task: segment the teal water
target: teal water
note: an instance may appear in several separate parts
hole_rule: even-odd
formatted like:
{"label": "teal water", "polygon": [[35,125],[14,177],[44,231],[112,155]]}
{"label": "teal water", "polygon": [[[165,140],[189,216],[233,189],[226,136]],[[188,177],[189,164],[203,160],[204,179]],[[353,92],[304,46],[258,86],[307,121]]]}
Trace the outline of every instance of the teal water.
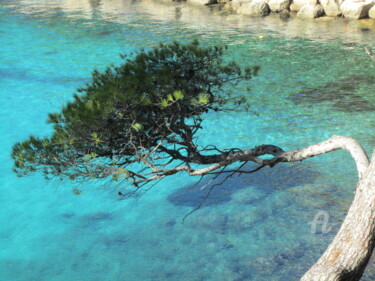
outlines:
{"label": "teal water", "polygon": [[[262,68],[260,75],[251,82],[252,91],[248,95],[256,115],[243,112],[208,115],[199,137],[201,144],[213,143],[222,148],[235,147],[244,148],[266,143],[272,143],[290,149],[322,141],[335,134],[356,137],[371,154],[375,144],[375,65],[362,50],[365,45],[375,47],[375,31],[362,23],[339,21],[306,22],[293,19],[285,23],[276,17],[264,19],[238,17],[221,13],[215,10],[192,8],[183,4],[163,4],[155,2],[121,1],[0,1],[0,133],[1,137],[0,196],[0,280],[37,281],[155,280],[297,280],[322,253],[338,229],[351,202],[356,182],[355,166],[346,152],[338,152],[290,165],[282,165],[253,174],[234,178],[214,190],[204,206],[182,223],[182,218],[199,203],[206,191],[193,186],[197,179],[182,174],[159,183],[139,198],[117,201],[118,185],[96,182],[81,184],[54,181],[46,182],[40,174],[18,179],[11,171],[12,164],[9,154],[14,143],[31,135],[45,136],[52,130],[45,122],[48,113],[57,110],[70,98],[76,89],[88,81],[92,70],[105,68],[108,64],[121,62],[118,53],[128,53],[142,47],[151,48],[160,42],[200,40],[205,45],[228,43],[228,57],[246,65],[259,64]],[[328,211],[332,231],[312,233],[309,223],[319,210]],[[374,280],[375,265],[371,262],[363,280]],[[78,197],[71,191],[76,187],[83,191]],[[241,91],[249,85],[240,85],[237,91]]]}

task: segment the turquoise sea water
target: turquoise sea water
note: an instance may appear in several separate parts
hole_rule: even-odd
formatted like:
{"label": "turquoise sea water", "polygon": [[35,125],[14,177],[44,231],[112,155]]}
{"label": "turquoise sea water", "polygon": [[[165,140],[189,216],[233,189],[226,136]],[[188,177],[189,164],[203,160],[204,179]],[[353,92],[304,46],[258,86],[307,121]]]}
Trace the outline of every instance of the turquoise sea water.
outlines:
{"label": "turquoise sea water", "polygon": [[[252,91],[248,95],[256,115],[243,112],[208,115],[199,139],[202,144],[212,143],[222,148],[234,147],[245,148],[265,143],[273,143],[287,150],[325,140],[334,134],[356,137],[371,154],[375,144],[375,65],[363,51],[364,46],[375,46],[375,31],[362,23],[338,20],[309,22],[292,19],[286,22],[274,17],[264,19],[239,17],[224,14],[206,7],[196,8],[176,3],[167,5],[157,2],[119,1],[0,1],[0,147],[0,280],[13,281],[173,280],[297,280],[309,268],[325,249],[338,229],[351,202],[356,182],[356,174],[353,162],[345,152],[336,152],[299,163],[262,170],[258,173],[234,178],[215,189],[202,208],[182,222],[182,218],[198,204],[206,191],[193,186],[196,179],[182,174],[159,183],[139,198],[118,201],[116,185],[93,182],[84,184],[47,182],[38,174],[19,179],[11,172],[12,162],[9,156],[13,144],[31,135],[45,136],[52,130],[45,122],[47,113],[58,110],[70,98],[76,89],[88,82],[92,69],[104,69],[108,64],[121,62],[118,53],[128,53],[142,47],[149,48],[161,42],[200,40],[205,45],[228,43],[228,57],[246,65],[259,64],[262,68],[260,75],[251,82]],[[331,231],[312,233],[309,223],[320,210],[328,212]],[[363,280],[374,280],[375,265],[371,262]],[[72,191],[75,187],[83,191],[78,197]],[[241,91],[249,85],[242,85],[236,90]]]}

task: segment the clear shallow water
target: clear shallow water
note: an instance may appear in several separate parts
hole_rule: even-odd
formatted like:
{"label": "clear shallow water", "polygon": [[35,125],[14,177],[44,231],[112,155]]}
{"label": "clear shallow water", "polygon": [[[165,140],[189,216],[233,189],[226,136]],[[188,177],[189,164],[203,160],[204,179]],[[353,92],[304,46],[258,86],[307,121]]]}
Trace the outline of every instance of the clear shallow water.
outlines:
{"label": "clear shallow water", "polygon": [[[375,120],[375,66],[362,50],[364,46],[374,46],[375,35],[370,23],[334,21],[304,23],[296,18],[284,23],[276,17],[252,19],[192,8],[183,4],[165,5],[155,2],[97,1],[0,1],[0,103],[1,162],[0,173],[0,280],[260,280],[296,280],[321,254],[337,230],[351,201],[356,181],[356,173],[350,157],[341,151],[293,165],[283,165],[251,175],[236,178],[215,189],[203,208],[181,223],[183,216],[198,204],[204,193],[193,187],[195,179],[182,175],[163,181],[139,198],[117,202],[117,186],[94,183],[79,185],[72,183],[47,182],[39,175],[18,179],[11,171],[12,163],[9,156],[12,144],[32,134],[43,136],[51,132],[45,121],[48,112],[58,110],[77,88],[88,80],[93,69],[102,69],[110,63],[119,63],[119,53],[127,53],[141,47],[149,48],[161,42],[199,40],[206,45],[225,43],[229,45],[228,57],[244,64],[258,64],[262,66],[261,75],[251,82],[252,91],[249,96],[259,116],[247,113],[209,114],[200,137],[201,144],[213,143],[221,147],[251,147],[264,143],[271,143],[290,149],[321,141],[335,134],[353,136],[365,145],[370,154],[375,144],[374,124]],[[319,210],[329,211],[331,232],[311,234],[310,223]],[[374,280],[374,266],[372,262],[363,280]],[[82,194],[77,196],[72,193],[73,188],[81,188]]]}

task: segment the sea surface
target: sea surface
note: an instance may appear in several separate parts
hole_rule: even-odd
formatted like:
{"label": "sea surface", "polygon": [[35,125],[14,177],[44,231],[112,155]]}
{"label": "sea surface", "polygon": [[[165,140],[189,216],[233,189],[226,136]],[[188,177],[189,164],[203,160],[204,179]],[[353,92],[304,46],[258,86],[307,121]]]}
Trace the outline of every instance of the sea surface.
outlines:
{"label": "sea surface", "polygon": [[[301,20],[294,17],[284,20],[275,15],[265,18],[255,18],[233,15],[216,7],[196,6],[173,2],[115,0],[45,1],[0,0],[0,281],[69,281],[234,280],[289,281],[298,280],[319,257],[335,235],[352,200],[357,180],[355,166],[348,153],[341,151],[334,152],[298,163],[281,165],[230,179],[214,189],[202,207],[183,221],[183,217],[199,204],[208,190],[199,188],[211,179],[195,185],[198,179],[182,174],[164,180],[140,196],[120,201],[116,192],[123,187],[112,183],[98,181],[83,183],[46,181],[40,173],[19,179],[12,171],[11,149],[13,144],[32,135],[45,136],[51,133],[51,128],[45,121],[49,112],[58,111],[72,96],[78,88],[88,82],[94,69],[104,70],[109,64],[121,64],[120,54],[126,54],[142,48],[149,49],[163,42],[199,40],[202,45],[228,44],[227,58],[243,65],[261,65],[261,72],[249,83],[239,85],[236,91],[242,94],[249,85],[252,90],[246,94],[251,104],[251,112],[232,112],[206,115],[199,137],[200,144],[213,144],[221,148],[249,148],[262,144],[274,144],[288,150],[323,141],[334,135],[352,136],[361,142],[370,156],[375,146],[375,64],[364,51],[364,46],[375,48],[375,29],[373,20],[349,21],[342,19]],[[327,215],[327,226],[318,225],[314,232],[311,223],[318,214]],[[375,280],[375,266],[372,260],[362,280]]]}

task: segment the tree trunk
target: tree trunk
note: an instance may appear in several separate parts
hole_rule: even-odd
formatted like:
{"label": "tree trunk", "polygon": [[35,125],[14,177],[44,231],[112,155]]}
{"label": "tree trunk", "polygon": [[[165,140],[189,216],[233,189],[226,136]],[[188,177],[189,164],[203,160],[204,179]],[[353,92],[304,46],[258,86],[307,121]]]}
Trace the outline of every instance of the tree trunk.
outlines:
{"label": "tree trunk", "polygon": [[[282,148],[272,145],[261,145],[251,149],[241,151],[237,150],[205,158],[204,164],[215,162],[210,166],[198,169],[194,169],[189,165],[166,169],[160,169],[147,162],[155,175],[149,178],[144,178],[138,182],[156,180],[183,171],[193,176],[215,173],[222,173],[225,167],[236,162],[246,162],[251,161],[260,165],[257,169],[250,171],[233,170],[232,173],[254,172],[265,166],[273,166],[283,162],[295,162],[331,152],[340,149],[344,149],[350,153],[356,164],[359,180],[354,199],[346,217],[337,235],[319,260],[306,272],[300,281],[354,281],[360,279],[371,257],[375,242],[375,151],[370,162],[366,153],[362,146],[354,138],[339,136],[335,136],[320,143],[285,152]],[[261,159],[261,155],[274,155],[272,159]],[[197,158],[195,163],[200,163]]]}
{"label": "tree trunk", "polygon": [[354,281],[360,279],[370,259],[375,243],[375,153],[374,151],[369,167],[358,183],[354,199],[346,217],[337,235],[321,257],[305,274],[300,281]]}

